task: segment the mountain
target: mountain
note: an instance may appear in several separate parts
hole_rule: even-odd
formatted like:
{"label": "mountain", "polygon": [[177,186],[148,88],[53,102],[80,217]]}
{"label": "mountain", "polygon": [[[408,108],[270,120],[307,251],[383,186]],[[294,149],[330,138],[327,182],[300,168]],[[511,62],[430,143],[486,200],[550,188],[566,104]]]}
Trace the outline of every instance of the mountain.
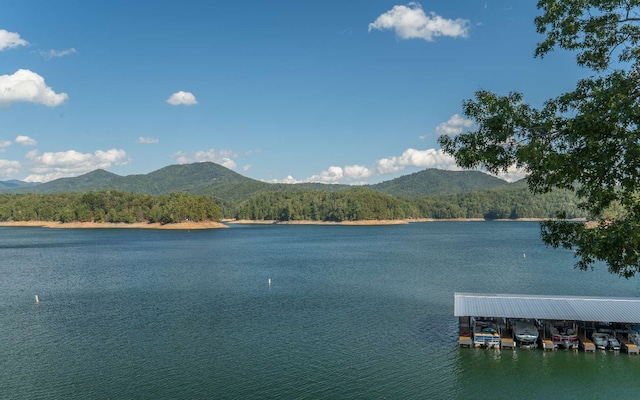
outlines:
{"label": "mountain", "polygon": [[8,181],[0,181],[0,190],[5,189],[9,189],[27,186],[33,186],[38,184],[36,183],[26,182],[18,180],[10,180]]}
{"label": "mountain", "polygon": [[459,193],[464,193],[510,185],[505,181],[478,171],[448,171],[433,169],[427,169],[421,171],[369,186],[373,190],[387,194],[398,196],[426,196]]}
{"label": "mountain", "polygon": [[[168,166],[147,174],[120,176],[100,169],[74,178],[63,178],[32,186],[24,186],[9,188],[0,188],[0,193],[37,193],[41,194],[71,192],[81,192],[101,190],[118,190],[127,192],[157,195],[175,192],[185,192],[195,195],[212,196],[227,201],[237,202],[245,200],[258,193],[265,192],[315,190],[335,191],[352,188],[348,185],[333,185],[314,183],[288,184],[275,184],[263,182],[246,177],[217,164],[209,162]],[[477,171],[447,171],[429,169],[377,184],[363,186],[369,189],[391,195],[408,196],[422,196],[468,192],[510,185],[504,181]]]}

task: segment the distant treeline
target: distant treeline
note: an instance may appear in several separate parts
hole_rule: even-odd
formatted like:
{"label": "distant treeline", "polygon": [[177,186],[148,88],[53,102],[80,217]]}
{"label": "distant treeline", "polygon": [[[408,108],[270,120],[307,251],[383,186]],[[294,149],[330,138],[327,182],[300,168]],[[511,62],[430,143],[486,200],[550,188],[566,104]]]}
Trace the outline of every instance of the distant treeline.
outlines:
{"label": "distant treeline", "polygon": [[486,190],[468,193],[422,197],[395,197],[363,188],[333,192],[315,191],[261,193],[239,204],[235,217],[239,219],[264,220],[304,220],[337,221],[425,218],[442,219],[471,218],[498,219],[543,218],[554,218],[557,211],[563,212],[567,218],[579,218],[587,216],[577,206],[575,196],[569,191],[556,191],[543,195],[534,196],[524,187]]}
{"label": "distant treeline", "polygon": [[567,191],[556,191],[543,195],[533,195],[524,187],[511,187],[448,195],[413,197],[396,197],[364,188],[334,191],[304,190],[296,192],[262,192],[238,204],[202,196],[195,196],[182,193],[154,196],[112,190],[81,193],[47,194],[0,194],[0,221],[26,221],[31,220],[73,222],[120,222],[125,223],[144,222],[173,223],[185,221],[220,221],[223,217],[240,219],[292,221],[296,220],[339,221],[407,219],[427,218],[432,219],[480,218],[489,219],[550,218],[555,217],[557,211],[564,212],[567,218],[579,218],[587,216],[578,209],[574,194]]}
{"label": "distant treeline", "polygon": [[403,202],[395,197],[364,189],[354,189],[334,192],[318,191],[284,192],[275,192],[261,193],[240,204],[236,215],[237,219],[290,221],[293,220],[334,221],[401,219],[406,218],[406,212],[403,208]]}
{"label": "distant treeline", "polygon": [[106,222],[123,223],[146,222],[163,224],[181,222],[186,220],[195,221],[220,221],[222,217],[220,209],[212,199],[207,197],[200,197],[179,193],[157,196],[127,193],[119,191],[97,191],[99,192],[53,194],[28,194],[0,195],[0,221],[27,221],[32,220],[70,222],[74,221],[89,222]]}

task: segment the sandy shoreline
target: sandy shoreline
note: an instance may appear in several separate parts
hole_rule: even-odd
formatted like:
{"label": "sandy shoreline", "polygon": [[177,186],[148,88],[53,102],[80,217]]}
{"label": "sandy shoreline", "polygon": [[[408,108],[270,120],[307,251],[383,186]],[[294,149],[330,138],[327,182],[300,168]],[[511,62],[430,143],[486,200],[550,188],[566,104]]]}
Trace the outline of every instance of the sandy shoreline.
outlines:
{"label": "sandy shoreline", "polygon": [[408,224],[409,220],[370,220],[348,221],[337,222],[333,221],[324,221],[302,220],[289,221],[267,220],[235,220],[227,222],[231,224],[247,224],[270,225],[343,225],[349,225],[351,226],[356,225],[360,226],[371,225],[395,225]]}
{"label": "sandy shoreline", "polygon": [[131,229],[152,229],[175,230],[187,230],[210,229],[228,228],[228,226],[222,223],[209,221],[203,222],[185,222],[169,224],[149,223],[109,223],[77,222],[65,223],[50,221],[12,221],[10,222],[0,222],[0,227],[38,227],[51,228],[74,229],[98,229],[111,228],[120,229],[124,228]]}
{"label": "sandy shoreline", "polygon": [[[204,222],[185,222],[168,224],[150,223],[110,223],[78,222],[64,223],[52,221],[22,221],[0,222],[0,227],[36,227],[70,229],[104,229],[108,228],[121,229],[150,229],[173,230],[195,230],[229,228],[228,224],[280,225],[325,225],[348,226],[402,225],[411,223],[434,222],[482,222],[487,220],[480,218],[452,219],[428,219],[377,220],[341,221],[343,222],[302,220],[296,221],[258,220],[224,220],[221,222],[208,221]],[[528,221],[537,222],[546,220],[547,219],[523,218],[524,219],[510,220],[508,219],[492,220],[498,222],[517,222]]]}

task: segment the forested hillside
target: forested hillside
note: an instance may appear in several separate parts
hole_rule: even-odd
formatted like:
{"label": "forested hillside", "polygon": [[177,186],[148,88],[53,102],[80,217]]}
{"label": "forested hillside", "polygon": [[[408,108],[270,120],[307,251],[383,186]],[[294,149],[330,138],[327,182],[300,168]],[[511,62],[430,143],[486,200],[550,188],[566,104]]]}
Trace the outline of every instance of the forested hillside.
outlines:
{"label": "forested hillside", "polygon": [[175,223],[187,220],[194,221],[220,221],[222,217],[220,209],[210,198],[174,193],[169,195],[155,196],[135,194],[116,191],[102,191],[102,192],[47,194],[0,195],[0,221],[28,221],[32,220],[70,222],[74,221],[89,222],[121,222],[125,223],[142,222]]}
{"label": "forested hillside", "polygon": [[402,219],[406,217],[402,201],[394,197],[361,188],[334,192],[314,191],[262,193],[241,204],[236,215],[237,219],[264,220],[278,220],[283,221],[298,220],[331,221],[375,220],[396,219]]}
{"label": "forested hillside", "polygon": [[313,191],[264,193],[259,194],[240,204],[235,217],[239,219],[266,220],[304,220],[337,221],[397,219],[449,219],[472,218],[498,219],[541,218],[554,218],[556,211],[565,212],[568,218],[581,218],[586,216],[578,210],[572,193],[558,190],[544,195],[533,196],[523,183],[517,186],[450,195],[413,197],[396,197],[379,193],[365,188],[360,188],[336,192]]}
{"label": "forested hillside", "polygon": [[352,221],[356,220],[484,218],[488,219],[555,218],[557,210],[563,212],[570,218],[587,217],[577,209],[575,196],[571,192],[558,190],[542,195],[534,195],[529,192],[525,181],[509,183],[477,171],[457,171],[426,170],[374,185],[359,186],[312,184],[273,184],[252,180],[214,163],[198,163],[194,164],[169,166],[149,174],[123,177],[102,170],[98,170],[75,178],[66,178],[35,186],[18,187],[5,193],[38,191],[45,194],[24,193],[0,195],[0,221],[35,220],[113,222],[177,222],[187,219],[195,221],[229,218],[260,220],[277,220]]}
{"label": "forested hillside", "polygon": [[549,193],[540,195],[534,195],[528,191],[525,182],[511,186],[474,192],[448,195],[424,197],[405,199],[410,205],[410,213],[424,218],[433,218],[437,219],[450,218],[516,219],[523,218],[555,218],[557,212],[564,212],[567,218],[587,218],[586,213],[578,209],[575,195],[569,191],[561,190],[555,190]]}
{"label": "forested hillside", "polygon": [[[350,185],[311,183],[285,184],[268,183],[245,177],[220,165],[209,162],[168,166],[148,174],[121,176],[102,170],[97,170],[74,178],[63,178],[40,184],[30,184],[23,182],[19,185],[0,187],[0,192],[9,193],[38,193],[42,194],[115,190],[133,193],[156,195],[167,194],[174,192],[188,193],[193,195],[214,197],[222,200],[236,203],[246,200],[259,193],[270,192],[298,192],[310,190],[319,190],[329,192],[351,189]],[[379,192],[396,196],[426,196],[440,194],[449,194],[474,191],[509,185],[507,182],[477,171],[446,171],[434,169],[428,169],[373,185],[362,186]]]}
{"label": "forested hillside", "polygon": [[426,196],[469,192],[497,187],[507,186],[510,184],[503,180],[478,171],[448,171],[433,169],[426,169],[421,171],[376,184],[367,186],[373,190],[383,193],[399,196]]}

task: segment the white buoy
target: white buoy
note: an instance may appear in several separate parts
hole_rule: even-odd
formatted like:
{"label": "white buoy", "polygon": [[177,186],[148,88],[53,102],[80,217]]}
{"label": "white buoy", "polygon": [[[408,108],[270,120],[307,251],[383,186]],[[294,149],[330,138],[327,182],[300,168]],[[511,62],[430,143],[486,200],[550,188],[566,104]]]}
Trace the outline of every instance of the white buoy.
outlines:
{"label": "white buoy", "polygon": [[271,287],[271,278],[268,278],[268,286]]}
{"label": "white buoy", "polygon": [[39,300],[38,295],[35,295],[35,304],[38,304],[39,302]]}
{"label": "white buoy", "polygon": [[523,253],[523,258],[526,258],[526,253]]}

